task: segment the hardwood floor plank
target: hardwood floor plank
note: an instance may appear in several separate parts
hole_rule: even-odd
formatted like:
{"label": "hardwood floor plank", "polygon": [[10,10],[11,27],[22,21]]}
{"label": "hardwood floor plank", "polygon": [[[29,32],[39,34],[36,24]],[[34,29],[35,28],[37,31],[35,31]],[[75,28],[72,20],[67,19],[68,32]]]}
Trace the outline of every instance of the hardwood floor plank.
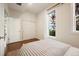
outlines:
{"label": "hardwood floor plank", "polygon": [[15,50],[20,49],[23,44],[26,44],[32,42],[40,40],[36,38],[32,38],[34,39],[31,39],[20,41],[8,44],[7,46],[7,50],[5,54],[6,56],[7,54],[7,53],[12,51]]}

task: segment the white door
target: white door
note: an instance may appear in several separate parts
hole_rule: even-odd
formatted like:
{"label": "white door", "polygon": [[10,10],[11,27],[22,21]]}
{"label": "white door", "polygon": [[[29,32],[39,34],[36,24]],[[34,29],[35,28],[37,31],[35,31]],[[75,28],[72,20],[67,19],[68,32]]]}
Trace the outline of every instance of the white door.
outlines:
{"label": "white door", "polygon": [[6,46],[4,38],[4,6],[2,5],[5,5],[0,3],[0,56],[4,55],[4,51]]}
{"label": "white door", "polygon": [[4,35],[4,19],[0,18],[0,56],[3,55],[4,55],[5,46]]}
{"label": "white door", "polygon": [[23,27],[22,31],[23,31],[22,35],[23,33],[23,40],[30,39],[35,37],[35,32],[36,34],[35,29],[35,23],[26,21],[23,21],[22,25]]}
{"label": "white door", "polygon": [[20,21],[19,19],[12,18],[8,18],[8,30],[9,42],[10,43],[16,42],[21,40],[20,36],[21,38],[21,34],[20,31],[21,31],[20,28],[21,30]]}

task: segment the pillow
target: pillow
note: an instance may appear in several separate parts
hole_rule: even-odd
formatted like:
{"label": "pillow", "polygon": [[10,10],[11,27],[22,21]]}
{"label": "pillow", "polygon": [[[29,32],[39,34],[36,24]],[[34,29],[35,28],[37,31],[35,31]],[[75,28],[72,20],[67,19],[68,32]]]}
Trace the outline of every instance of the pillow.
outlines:
{"label": "pillow", "polygon": [[74,47],[70,47],[64,55],[65,56],[79,56],[79,49]]}

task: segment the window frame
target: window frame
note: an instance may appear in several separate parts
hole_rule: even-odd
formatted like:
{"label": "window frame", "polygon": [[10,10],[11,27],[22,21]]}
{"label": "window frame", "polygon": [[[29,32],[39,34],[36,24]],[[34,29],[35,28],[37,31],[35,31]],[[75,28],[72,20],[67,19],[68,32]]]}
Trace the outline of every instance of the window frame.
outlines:
{"label": "window frame", "polygon": [[78,33],[79,33],[78,29],[77,31],[76,28],[76,19],[77,15],[76,17],[75,12],[76,7],[75,9],[75,3],[72,4],[73,10],[73,32]]}
{"label": "window frame", "polygon": [[[55,27],[56,25],[56,11],[57,10],[53,9],[49,11],[48,10],[47,16],[48,14],[48,25],[49,23],[49,14],[54,11],[55,11]],[[48,28],[48,37],[51,38],[56,38],[56,26],[55,29],[55,36],[51,36],[49,33],[49,25],[47,26]]]}

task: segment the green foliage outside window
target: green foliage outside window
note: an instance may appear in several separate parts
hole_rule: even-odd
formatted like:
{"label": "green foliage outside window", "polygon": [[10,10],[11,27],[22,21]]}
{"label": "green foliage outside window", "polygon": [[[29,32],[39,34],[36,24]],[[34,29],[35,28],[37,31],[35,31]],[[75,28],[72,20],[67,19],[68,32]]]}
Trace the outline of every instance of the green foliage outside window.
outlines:
{"label": "green foliage outside window", "polygon": [[55,30],[50,30],[49,28],[49,35],[51,36],[55,36]]}

